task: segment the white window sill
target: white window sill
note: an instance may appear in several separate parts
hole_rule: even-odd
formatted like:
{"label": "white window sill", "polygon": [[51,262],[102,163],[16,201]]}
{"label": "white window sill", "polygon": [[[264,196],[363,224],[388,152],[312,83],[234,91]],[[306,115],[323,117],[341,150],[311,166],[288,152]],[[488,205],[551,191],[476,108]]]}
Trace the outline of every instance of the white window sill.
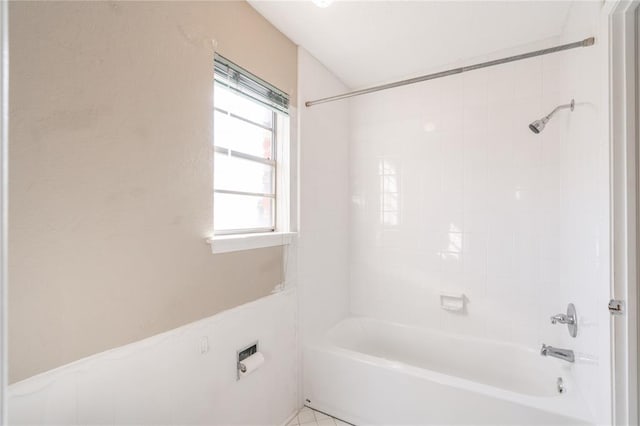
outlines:
{"label": "white window sill", "polygon": [[240,234],[215,236],[206,240],[211,246],[212,253],[216,254],[270,247],[287,245],[291,243],[296,235],[296,232],[270,232],[266,233]]}

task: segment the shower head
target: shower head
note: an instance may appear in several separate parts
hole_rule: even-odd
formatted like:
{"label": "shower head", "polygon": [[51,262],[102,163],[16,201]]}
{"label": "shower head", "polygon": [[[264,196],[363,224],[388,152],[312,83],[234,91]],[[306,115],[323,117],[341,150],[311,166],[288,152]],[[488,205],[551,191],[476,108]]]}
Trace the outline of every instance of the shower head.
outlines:
{"label": "shower head", "polygon": [[535,134],[539,134],[544,128],[549,119],[546,117],[543,118],[538,120],[536,120],[530,124],[529,125],[529,129]]}
{"label": "shower head", "polygon": [[558,110],[568,108],[573,111],[575,106],[575,102],[573,98],[569,104],[561,105],[557,107],[550,113],[544,117],[529,124],[529,128],[534,134],[538,134],[542,132],[547,124],[551,118]]}

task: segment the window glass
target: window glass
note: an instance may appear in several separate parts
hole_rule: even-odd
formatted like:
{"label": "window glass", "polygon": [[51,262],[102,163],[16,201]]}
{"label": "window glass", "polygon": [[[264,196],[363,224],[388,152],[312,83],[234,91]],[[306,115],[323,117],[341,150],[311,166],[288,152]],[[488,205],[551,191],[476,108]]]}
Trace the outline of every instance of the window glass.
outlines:
{"label": "window glass", "polygon": [[214,165],[214,180],[216,190],[222,190],[264,194],[274,194],[274,166],[227,155],[216,151]]}
{"label": "window glass", "polygon": [[267,159],[273,159],[273,131],[241,120],[241,119],[219,111],[214,111],[214,140],[216,146],[228,148],[234,151],[240,152]]}
{"label": "window glass", "polygon": [[217,193],[214,200],[214,229],[221,231],[254,230],[261,230],[273,226],[274,204],[275,199],[264,197],[239,195],[235,194]]}
{"label": "window glass", "polygon": [[215,84],[215,107],[230,113],[241,116],[255,123],[271,128],[273,125],[273,115],[272,110],[228,88],[221,84]]}

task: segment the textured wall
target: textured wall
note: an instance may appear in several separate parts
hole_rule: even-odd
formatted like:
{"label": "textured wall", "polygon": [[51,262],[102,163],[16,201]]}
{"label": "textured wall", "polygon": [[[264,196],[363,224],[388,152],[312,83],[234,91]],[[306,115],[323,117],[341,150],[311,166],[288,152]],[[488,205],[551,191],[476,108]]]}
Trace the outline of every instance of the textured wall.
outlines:
{"label": "textured wall", "polygon": [[268,294],[282,279],[282,249],[276,248],[214,256],[203,239],[212,232],[212,70],[214,45],[218,51],[296,98],[296,47],[244,2],[94,2],[13,2],[10,6],[11,41],[10,244],[9,324],[10,378],[11,383],[80,358],[162,332]]}

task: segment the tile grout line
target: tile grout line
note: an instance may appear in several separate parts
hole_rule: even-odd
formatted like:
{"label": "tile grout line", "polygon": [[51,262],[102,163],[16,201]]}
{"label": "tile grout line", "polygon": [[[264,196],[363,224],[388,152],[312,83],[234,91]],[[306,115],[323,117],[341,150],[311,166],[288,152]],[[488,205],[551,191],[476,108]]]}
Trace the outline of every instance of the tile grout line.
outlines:
{"label": "tile grout line", "polygon": [[[339,418],[333,416],[327,413],[313,408],[306,405],[303,406],[307,408],[314,412],[314,419],[315,417],[315,412],[320,413],[336,421],[336,420],[348,425],[353,426],[357,426],[352,423],[350,423]],[[317,419],[316,418],[316,423],[318,423]]]}

